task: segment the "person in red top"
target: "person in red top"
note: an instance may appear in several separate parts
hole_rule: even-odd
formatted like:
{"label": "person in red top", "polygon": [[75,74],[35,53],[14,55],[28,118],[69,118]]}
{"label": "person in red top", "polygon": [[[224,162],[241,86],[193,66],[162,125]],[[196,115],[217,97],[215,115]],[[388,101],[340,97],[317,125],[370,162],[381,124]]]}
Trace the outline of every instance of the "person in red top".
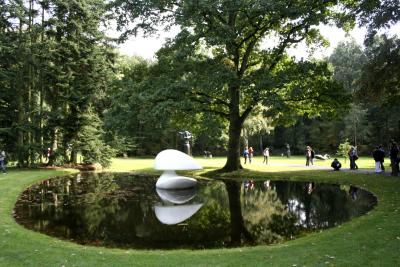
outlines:
{"label": "person in red top", "polygon": [[249,153],[249,163],[251,163],[254,151],[252,147],[249,147],[248,151]]}

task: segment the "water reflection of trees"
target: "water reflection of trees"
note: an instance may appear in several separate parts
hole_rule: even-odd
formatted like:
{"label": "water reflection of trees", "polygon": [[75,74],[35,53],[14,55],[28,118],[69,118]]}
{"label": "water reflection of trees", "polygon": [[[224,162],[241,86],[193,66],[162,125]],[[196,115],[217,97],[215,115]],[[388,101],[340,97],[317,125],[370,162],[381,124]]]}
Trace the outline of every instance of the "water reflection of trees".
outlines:
{"label": "water reflection of trees", "polygon": [[352,217],[366,212],[371,209],[374,204],[372,197],[369,193],[363,190],[359,190],[359,194],[360,198],[356,201],[353,200],[351,195],[348,190],[343,190],[340,185],[324,184],[314,184],[313,190],[309,190],[309,183],[295,183],[275,182],[275,187],[280,200],[288,206],[289,211],[297,217],[297,223],[304,229],[317,229],[331,227],[348,220]]}
{"label": "water reflection of trees", "polygon": [[264,190],[258,186],[250,194],[246,194],[245,189],[242,187],[242,193],[243,197],[242,202],[242,208],[245,219],[245,223],[256,240],[256,243],[271,243],[283,240],[295,235],[297,231],[296,232],[295,222],[296,218],[290,213],[285,205],[279,199],[275,190]]}
{"label": "water reflection of trees", "polygon": [[347,188],[335,185],[295,182],[269,181],[261,182],[245,181],[241,187],[239,182],[228,180],[225,183],[229,198],[231,233],[231,242],[235,245],[242,243],[254,243],[258,244],[278,242],[285,239],[291,238],[303,231],[307,231],[335,226],[355,216],[365,213],[370,210],[375,203],[374,198],[370,193],[353,187]]}
{"label": "water reflection of trees", "polygon": [[232,245],[238,245],[242,243],[253,244],[261,244],[277,242],[290,237],[294,235],[296,231],[296,227],[294,227],[294,217],[288,211],[286,207],[278,198],[275,190],[265,190],[261,187],[262,183],[255,183],[248,187],[244,186],[239,182],[226,179],[225,183],[229,198],[231,233],[231,241]]}
{"label": "water reflection of trees", "polygon": [[79,175],[47,180],[32,187],[23,194],[16,206],[16,214],[29,214],[23,216],[30,218],[29,223],[32,228],[38,230],[52,229],[54,233],[62,233],[63,237],[74,239],[78,237],[84,242],[92,236],[97,236],[101,235],[101,226],[106,219],[111,218],[114,213],[119,209],[117,200],[109,195],[119,187],[113,181],[113,175],[106,175],[92,174],[91,179],[85,179],[84,175],[78,174]]}

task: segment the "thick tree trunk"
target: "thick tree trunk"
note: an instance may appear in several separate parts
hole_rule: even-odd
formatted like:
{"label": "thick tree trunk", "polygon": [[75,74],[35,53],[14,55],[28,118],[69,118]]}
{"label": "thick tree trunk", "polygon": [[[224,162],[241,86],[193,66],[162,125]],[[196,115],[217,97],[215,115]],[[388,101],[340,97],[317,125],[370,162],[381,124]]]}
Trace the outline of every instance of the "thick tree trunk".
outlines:
{"label": "thick tree trunk", "polygon": [[240,125],[235,125],[231,123],[229,127],[229,135],[228,148],[227,161],[224,167],[223,166],[223,170],[228,172],[230,171],[234,171],[242,168],[240,161]]}
{"label": "thick tree trunk", "polygon": [[52,131],[51,136],[51,153],[49,157],[48,165],[52,166],[53,165],[54,165],[55,158],[55,154],[58,148],[58,128],[54,128]]}
{"label": "thick tree trunk", "polygon": [[[28,101],[28,122],[30,129],[28,132],[29,154],[28,165],[33,166],[35,162],[35,152],[33,148],[34,143],[35,139],[34,131],[32,130],[34,122],[33,121],[33,110],[35,109],[34,104],[34,92],[33,94],[34,81],[33,66],[31,61],[28,64]],[[32,49],[32,45],[33,41],[32,38],[33,16],[33,0],[29,0],[29,23],[28,27],[29,37],[29,48]]]}
{"label": "thick tree trunk", "polygon": [[24,103],[23,94],[21,91],[18,95],[18,119],[17,126],[18,124],[17,133],[17,137],[18,157],[18,164],[19,166],[23,166],[25,157],[23,150],[24,150],[24,136],[23,127],[22,127],[24,123]]}
{"label": "thick tree trunk", "polygon": [[[40,68],[40,81],[39,102],[39,135],[38,140],[40,145],[41,151],[43,151],[47,148],[44,147],[44,134],[43,130],[44,124],[44,117],[43,119],[44,109],[44,79],[43,68]],[[42,28],[41,29],[41,45],[43,45],[44,41],[44,8],[42,5],[41,24]],[[43,163],[43,152],[40,158],[40,163]],[[41,63],[43,63],[43,59],[41,57]]]}
{"label": "thick tree trunk", "polygon": [[[23,166],[24,166],[25,155],[24,148],[24,135],[23,126],[25,122],[24,95],[24,91],[23,78],[24,76],[23,71],[22,69],[19,73],[19,77],[17,77],[17,83],[16,81],[17,87],[19,92],[17,98],[18,103],[17,132],[17,138],[18,160],[18,166],[22,167]],[[19,34],[22,35],[22,31],[23,25],[22,21],[20,19],[19,30]]]}
{"label": "thick tree trunk", "polygon": [[229,90],[230,92],[230,97],[231,103],[230,101],[229,136],[227,157],[227,161],[225,165],[222,170],[228,172],[237,170],[242,168],[240,161],[240,136],[243,122],[240,117],[239,108],[239,88],[236,86],[231,86]]}
{"label": "thick tree trunk", "polygon": [[77,159],[78,156],[77,151],[74,149],[72,149],[70,158],[70,162],[75,165],[77,164],[78,160],[77,161],[78,157]]}

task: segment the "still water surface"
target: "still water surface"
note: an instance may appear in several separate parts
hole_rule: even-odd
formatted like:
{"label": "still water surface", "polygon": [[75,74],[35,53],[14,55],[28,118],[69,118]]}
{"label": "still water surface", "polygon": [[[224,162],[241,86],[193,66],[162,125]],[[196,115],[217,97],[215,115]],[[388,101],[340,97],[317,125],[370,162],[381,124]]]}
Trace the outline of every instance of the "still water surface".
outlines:
{"label": "still water surface", "polygon": [[22,193],[15,207],[15,220],[30,229],[82,244],[125,248],[156,249],[188,248],[195,249],[278,243],[315,230],[333,227],[354,217],[367,213],[376,203],[376,198],[369,192],[351,186],[283,181],[254,181],[250,180],[238,181],[229,180],[221,181],[199,180],[197,188],[188,190],[160,190],[155,188],[156,177],[146,177],[120,173],[83,173],[46,180],[33,186]]}

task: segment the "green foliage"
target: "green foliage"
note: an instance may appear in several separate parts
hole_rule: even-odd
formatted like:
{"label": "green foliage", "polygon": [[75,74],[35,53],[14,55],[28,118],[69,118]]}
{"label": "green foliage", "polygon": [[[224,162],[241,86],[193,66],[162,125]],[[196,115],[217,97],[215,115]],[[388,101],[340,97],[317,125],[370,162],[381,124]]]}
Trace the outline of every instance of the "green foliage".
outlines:
{"label": "green foliage", "polygon": [[338,156],[342,156],[344,159],[345,161],[345,163],[349,156],[348,155],[348,153],[349,151],[351,146],[348,140],[349,139],[345,139],[343,143],[340,143],[338,147],[337,154]]}
{"label": "green foliage", "polygon": [[345,42],[340,42],[335,48],[333,52],[329,58],[329,62],[333,65],[334,78],[337,82],[341,83],[346,90],[350,93],[353,93],[359,90],[359,85],[358,81],[361,75],[363,65],[365,64],[367,59],[365,54],[361,46],[357,44],[355,39],[351,39]]}
{"label": "green foliage", "polygon": [[84,163],[100,163],[104,167],[110,166],[111,162],[111,158],[115,156],[116,149],[112,148],[103,141],[102,136],[101,122],[97,115],[93,113],[89,112],[82,117],[85,121],[84,125],[78,134],[76,141],[73,145],[75,150],[81,151],[83,158]]}
{"label": "green foliage", "polygon": [[363,67],[362,74],[360,81],[361,89],[359,92],[358,96],[362,102],[369,103],[373,102],[375,105],[383,107],[388,106],[396,106],[398,103],[398,99],[400,96],[400,39],[397,37],[390,38],[384,35],[383,36],[377,37],[372,41],[367,43],[366,52],[368,59],[368,63]]}
{"label": "green foliage", "polygon": [[369,38],[373,38],[373,37],[378,31],[378,29],[386,28],[386,29],[395,24],[400,20],[400,5],[399,1],[395,0],[383,0],[379,1],[371,0],[363,0],[361,1],[355,1],[356,5],[353,7],[358,16],[361,25],[368,26],[369,34]]}
{"label": "green foliage", "polygon": [[103,0],[91,0],[63,1],[55,0],[45,1],[32,0],[28,1],[1,1],[0,22],[0,92],[1,96],[0,107],[0,146],[4,145],[9,153],[17,158],[20,165],[33,165],[42,162],[42,151],[49,146],[57,156],[54,162],[61,163],[77,162],[67,155],[76,155],[76,151],[69,151],[69,144],[76,142],[77,134],[85,125],[81,115],[86,112],[91,105],[96,106],[98,114],[102,112],[101,99],[111,77],[113,53],[106,37],[99,29],[102,15],[105,7]]}
{"label": "green foliage", "polygon": [[117,156],[126,156],[130,153],[128,152],[134,151],[136,150],[138,146],[136,142],[128,136],[119,136],[118,134],[114,133],[109,133],[109,137],[108,141],[106,136],[106,142],[110,147],[114,149],[116,157]]}
{"label": "green foliage", "polygon": [[[287,114],[308,114],[312,116],[320,116],[324,111],[331,114],[347,103],[342,90],[332,79],[325,62],[296,62],[286,56],[286,49],[304,40],[310,45],[323,41],[315,26],[340,17],[342,26],[352,18],[346,17],[345,11],[334,8],[338,3],[327,1],[269,1],[265,2],[239,1],[191,1],[182,3],[174,1],[149,1],[132,4],[125,1],[114,1],[112,5],[120,28],[131,27],[120,38],[125,39],[128,35],[142,30],[146,32],[153,32],[159,24],[163,24],[168,26],[177,25],[182,29],[179,34],[157,53],[158,63],[154,68],[148,86],[153,92],[149,95],[152,103],[158,103],[156,110],[161,110],[167,106],[174,110],[184,111],[188,114],[209,113],[218,116],[229,123],[228,160],[224,170],[235,170],[239,168],[239,139],[243,124],[250,114],[256,112],[256,108],[260,103],[267,108],[270,118],[286,123],[293,123],[294,117]],[[275,36],[277,40],[270,49],[260,49],[262,39]]]}

